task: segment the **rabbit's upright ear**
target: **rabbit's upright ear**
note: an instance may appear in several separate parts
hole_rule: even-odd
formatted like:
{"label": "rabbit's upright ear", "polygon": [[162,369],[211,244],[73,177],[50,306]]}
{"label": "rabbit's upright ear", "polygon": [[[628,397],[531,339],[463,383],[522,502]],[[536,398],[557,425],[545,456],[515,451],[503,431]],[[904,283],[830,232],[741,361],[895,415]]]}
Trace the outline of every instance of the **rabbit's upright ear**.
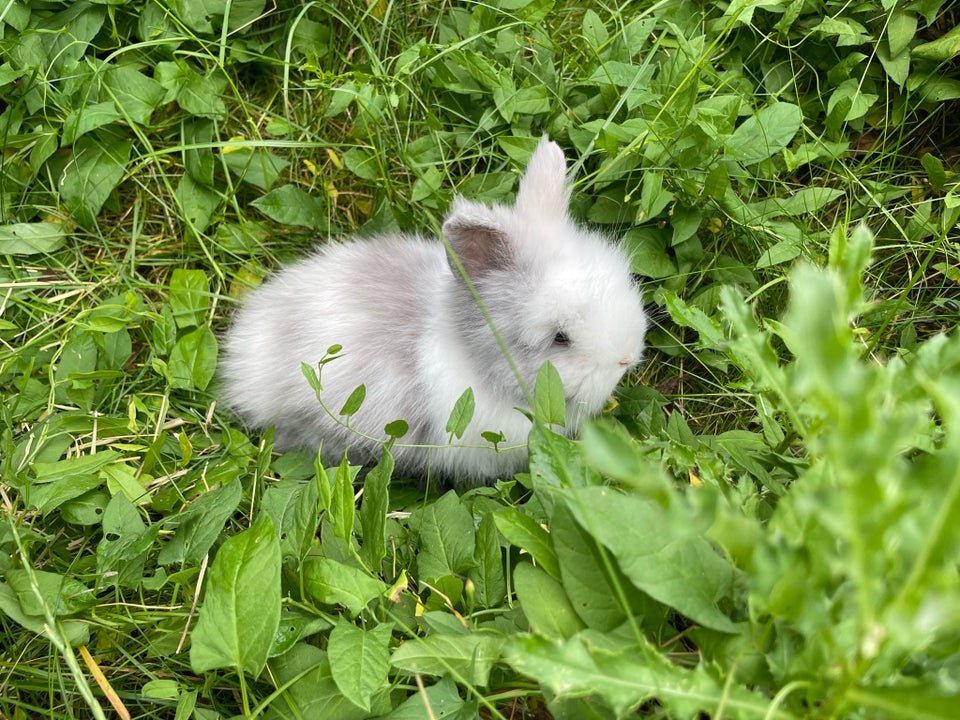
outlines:
{"label": "rabbit's upright ear", "polygon": [[[485,206],[457,197],[449,214],[443,225],[443,232],[456,256],[471,278],[477,279],[491,271],[508,267],[513,260],[509,241],[505,229],[499,226],[496,216]],[[459,269],[450,257],[450,264],[455,276],[459,277]]]}
{"label": "rabbit's upright ear", "polygon": [[563,152],[558,145],[544,137],[539,143],[531,158],[520,183],[515,205],[515,210],[518,215],[531,219],[561,219],[566,217],[569,203],[571,190],[566,177],[566,164]]}

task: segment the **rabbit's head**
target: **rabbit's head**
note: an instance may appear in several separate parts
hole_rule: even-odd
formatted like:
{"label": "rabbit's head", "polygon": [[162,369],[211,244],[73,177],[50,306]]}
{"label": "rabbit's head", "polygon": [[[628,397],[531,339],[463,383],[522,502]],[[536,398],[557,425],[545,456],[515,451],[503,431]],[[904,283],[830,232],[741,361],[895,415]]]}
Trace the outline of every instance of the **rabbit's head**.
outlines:
{"label": "rabbit's head", "polygon": [[[531,388],[538,369],[547,359],[555,365],[563,381],[567,400],[568,420],[575,426],[579,417],[598,413],[625,372],[641,360],[647,323],[640,295],[630,274],[629,259],[623,250],[599,235],[576,225],[568,215],[570,191],[566,178],[566,163],[560,147],[544,139],[538,146],[521,181],[514,207],[489,206],[457,198],[442,230],[477,291],[522,378]],[[458,280],[455,315],[473,357],[503,395],[520,402],[519,384],[466,284],[462,281],[457,263],[450,260]]]}

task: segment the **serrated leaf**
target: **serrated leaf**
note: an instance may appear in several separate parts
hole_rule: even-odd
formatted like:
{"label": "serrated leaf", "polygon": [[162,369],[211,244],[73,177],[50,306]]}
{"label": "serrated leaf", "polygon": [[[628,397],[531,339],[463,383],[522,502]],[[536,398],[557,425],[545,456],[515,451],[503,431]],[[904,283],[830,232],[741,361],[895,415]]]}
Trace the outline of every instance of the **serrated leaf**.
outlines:
{"label": "serrated leaf", "polygon": [[728,153],[735,159],[747,166],[753,165],[773,156],[787,147],[801,127],[802,115],[800,108],[793,104],[784,102],[776,102],[763,108],[740,124],[725,143]]}
{"label": "serrated leaf", "polygon": [[794,716],[771,705],[770,699],[746,690],[737,684],[721,685],[703,668],[687,669],[669,663],[646,645],[642,654],[621,645],[612,646],[600,636],[582,634],[566,641],[552,641],[531,636],[515,635],[506,649],[507,660],[517,670],[537,679],[559,697],[582,697],[597,693],[611,704],[620,718],[647,699],[657,699],[670,710],[670,717],[695,717],[700,714],[709,715],[722,705],[732,717],[751,717],[769,720],[793,720]]}
{"label": "serrated leaf", "polygon": [[566,426],[566,401],[562,381],[556,368],[551,362],[547,361],[539,369],[535,383],[534,398],[534,417],[537,422],[547,425],[553,425]]}
{"label": "serrated leaf", "polygon": [[388,685],[388,672],[390,664],[389,642],[391,637],[391,624],[380,624],[368,630],[352,625],[341,617],[328,638],[327,651],[333,680],[342,693],[354,704],[370,711],[372,695]]}
{"label": "serrated leaf", "polygon": [[287,184],[275,189],[253,201],[251,204],[273,220],[282,224],[303,226],[317,229],[326,228],[328,224],[323,204],[318,197],[306,192],[295,185]]}
{"label": "serrated leaf", "polygon": [[458,439],[462,437],[473,416],[475,408],[475,403],[473,389],[468,387],[461,395],[456,402],[446,424],[446,432],[451,434]]}
{"label": "serrated leaf", "polygon": [[199,672],[228,667],[257,676],[264,667],[279,625],[281,608],[281,590],[280,583],[281,549],[270,515],[263,514],[252,527],[226,540],[219,550],[208,572],[204,597],[197,623],[191,634],[190,662],[194,671]]}

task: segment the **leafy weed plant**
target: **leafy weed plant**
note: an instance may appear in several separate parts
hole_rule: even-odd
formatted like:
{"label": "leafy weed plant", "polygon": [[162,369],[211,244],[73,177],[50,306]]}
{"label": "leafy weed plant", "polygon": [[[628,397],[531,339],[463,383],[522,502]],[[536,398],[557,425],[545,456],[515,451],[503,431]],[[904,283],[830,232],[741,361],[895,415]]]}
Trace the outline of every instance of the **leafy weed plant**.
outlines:
{"label": "leafy weed plant", "polygon": [[[960,358],[957,242],[960,213],[956,10],[941,0],[581,3],[551,0],[313,2],[113,0],[109,3],[21,0],[0,6],[0,502],[0,717],[338,718],[955,717],[960,668]],[[274,455],[270,433],[253,437],[216,405],[218,335],[238,298],[275,266],[341,234],[437,229],[454,192],[491,201],[510,197],[521,167],[544,132],[577,157],[576,215],[623,237],[657,318],[648,362],[577,442],[555,433],[564,390],[548,367],[536,385],[529,473],[457,496],[394,475],[389,442],[375,468],[325,467],[303,451]],[[450,416],[452,437],[469,418],[467,395]]]}

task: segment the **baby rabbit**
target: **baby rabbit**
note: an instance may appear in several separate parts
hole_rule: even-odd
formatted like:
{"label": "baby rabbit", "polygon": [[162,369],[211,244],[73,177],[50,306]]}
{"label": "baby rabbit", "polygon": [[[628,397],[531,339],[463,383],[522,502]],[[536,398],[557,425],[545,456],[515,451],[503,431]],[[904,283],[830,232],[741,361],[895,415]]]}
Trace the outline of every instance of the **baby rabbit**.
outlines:
{"label": "baby rabbit", "polygon": [[[279,272],[247,297],[227,334],[222,368],[226,401],[252,428],[275,426],[275,447],[281,450],[297,446],[314,451],[320,444],[326,462],[339,462],[346,450],[352,462],[367,463],[379,458],[386,423],[402,418],[409,423],[409,432],[392,449],[399,473],[424,478],[429,474],[464,488],[508,477],[525,467],[530,420],[516,408],[529,406],[516,375],[462,275],[439,241],[415,236],[398,235],[326,245],[311,256]],[[558,145],[544,138],[538,145],[521,180],[514,206],[486,205],[456,197],[442,231],[475,288],[526,387],[532,390],[538,369],[549,359],[562,377],[567,403],[566,433],[573,435],[581,418],[599,413],[622,376],[641,360],[647,321],[624,251],[597,234],[577,226],[568,215],[569,195],[564,154]],[[468,387],[475,393],[475,414],[462,439],[450,447],[446,423],[457,400]],[[335,343],[343,352],[322,366],[320,401],[300,369],[303,362],[315,368]],[[349,421],[336,415],[352,391],[363,383],[366,400]],[[480,435],[487,430],[504,435],[498,449]]]}

